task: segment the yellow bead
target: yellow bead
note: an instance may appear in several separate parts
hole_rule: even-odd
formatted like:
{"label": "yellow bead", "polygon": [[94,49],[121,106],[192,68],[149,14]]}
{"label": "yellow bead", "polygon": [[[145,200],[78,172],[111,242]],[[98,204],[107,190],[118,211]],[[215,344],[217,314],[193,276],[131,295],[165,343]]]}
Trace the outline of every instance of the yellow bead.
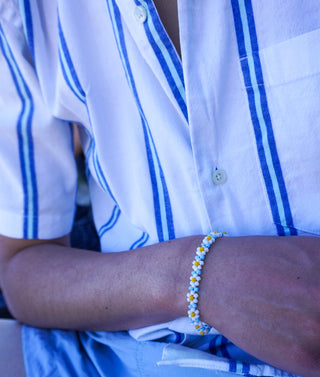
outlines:
{"label": "yellow bead", "polygon": [[206,238],[209,242],[211,240],[211,236],[207,236]]}
{"label": "yellow bead", "polygon": [[197,266],[199,266],[201,264],[197,261],[195,261],[194,265]]}
{"label": "yellow bead", "polygon": [[225,231],[221,232],[225,235],[227,234]]}
{"label": "yellow bead", "polygon": [[218,231],[214,231],[214,234],[218,234],[219,232]]}
{"label": "yellow bead", "polygon": [[199,329],[201,327],[199,325],[195,325],[195,329]]}
{"label": "yellow bead", "polygon": [[195,317],[195,313],[193,311],[190,315],[191,317]]}
{"label": "yellow bead", "polygon": [[205,250],[204,247],[201,246],[199,249],[200,252],[203,252]]}
{"label": "yellow bead", "polygon": [[191,281],[193,282],[197,282],[197,279],[196,278],[192,278]]}
{"label": "yellow bead", "polygon": [[204,335],[204,331],[200,331],[200,335]]}
{"label": "yellow bead", "polygon": [[190,295],[192,296],[189,296],[189,300],[192,300],[190,301],[194,300],[194,296]]}

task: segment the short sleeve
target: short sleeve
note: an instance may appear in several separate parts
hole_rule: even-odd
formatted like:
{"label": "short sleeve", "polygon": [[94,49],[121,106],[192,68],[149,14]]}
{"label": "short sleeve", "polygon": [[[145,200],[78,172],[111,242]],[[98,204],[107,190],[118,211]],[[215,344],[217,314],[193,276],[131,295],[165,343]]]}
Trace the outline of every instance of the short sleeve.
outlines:
{"label": "short sleeve", "polygon": [[33,63],[28,49],[18,8],[14,1],[0,0],[0,178],[0,234],[15,238],[42,239],[48,239],[62,236],[70,232],[72,225],[75,207],[75,199],[77,175],[73,153],[72,134],[71,126],[67,122],[54,118],[42,95]]}

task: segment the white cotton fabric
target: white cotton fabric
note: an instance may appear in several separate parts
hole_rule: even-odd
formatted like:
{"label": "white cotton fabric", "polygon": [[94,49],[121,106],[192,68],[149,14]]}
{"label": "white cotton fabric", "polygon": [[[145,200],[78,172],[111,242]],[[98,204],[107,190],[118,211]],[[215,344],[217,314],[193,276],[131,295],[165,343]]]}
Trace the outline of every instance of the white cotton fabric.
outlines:
{"label": "white cotton fabric", "polygon": [[[152,185],[144,136],[137,104],[128,85],[108,12],[107,2],[100,0],[89,7],[85,1],[51,2],[42,6],[37,2],[29,1],[32,16],[34,64],[26,46],[21,22],[28,23],[27,16],[18,14],[15,2],[1,1],[1,25],[15,59],[32,95],[34,110],[32,128],[38,208],[27,216],[34,216],[40,238],[57,237],[69,232],[72,225],[75,199],[75,169],[70,150],[71,139],[68,121],[79,122],[83,127],[83,143],[87,158],[95,219],[98,230],[109,221],[115,204],[122,212],[116,224],[101,239],[104,251],[126,250],[146,232],[149,244],[159,241]],[[200,6],[193,2],[179,2],[179,15],[181,34],[182,64],[189,124],[183,116],[155,53],[151,47],[142,24],[134,18],[135,1],[116,1],[120,12],[127,53],[139,98],[153,139],[167,188],[175,237],[207,232],[213,229],[226,229],[230,235],[266,234],[272,235],[277,233],[257,150],[245,86],[240,65],[231,7],[224,2],[209,2]],[[277,18],[272,17],[274,4],[260,7],[253,1],[262,68],[275,140],[292,217],[292,226],[299,233],[320,234],[317,212],[319,205],[319,129],[318,125],[319,43],[318,5],[312,1],[302,7],[283,1]],[[0,232],[11,237],[23,237],[24,197],[16,131],[21,103],[6,61],[1,56],[1,155]],[[76,74],[86,97],[86,104],[82,103],[68,86],[59,59],[57,8],[58,5],[61,25]],[[212,174],[217,167],[227,173],[227,182],[219,187],[212,182]],[[114,201],[102,186],[97,175],[99,168],[114,197]],[[90,144],[89,135],[95,138],[95,149]]]}

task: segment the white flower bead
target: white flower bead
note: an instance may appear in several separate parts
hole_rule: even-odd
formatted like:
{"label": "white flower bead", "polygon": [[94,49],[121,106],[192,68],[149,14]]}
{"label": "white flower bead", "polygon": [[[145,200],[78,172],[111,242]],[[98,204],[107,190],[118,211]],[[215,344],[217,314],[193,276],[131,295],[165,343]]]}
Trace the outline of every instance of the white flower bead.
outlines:
{"label": "white flower bead", "polygon": [[190,293],[189,292],[187,296],[187,300],[188,302],[197,303],[198,301],[198,294],[195,292],[191,292]]}
{"label": "white flower bead", "polygon": [[197,260],[193,261],[193,268],[194,270],[201,269],[204,264],[204,261],[202,260]]}
{"label": "white flower bead", "polygon": [[190,277],[190,286],[193,287],[197,287],[199,286],[199,282],[201,279],[202,278],[198,275],[196,276],[194,276]]}
{"label": "white flower bead", "polygon": [[199,282],[201,279],[201,277],[197,275],[195,276],[191,276],[190,279],[191,284],[194,283]]}
{"label": "white flower bead", "polygon": [[192,308],[194,309],[190,309],[188,312],[188,315],[191,320],[195,320],[199,318],[199,310]]}
{"label": "white flower bead", "polygon": [[206,247],[201,246],[197,248],[197,252],[202,254],[206,254],[208,252],[208,248]]}

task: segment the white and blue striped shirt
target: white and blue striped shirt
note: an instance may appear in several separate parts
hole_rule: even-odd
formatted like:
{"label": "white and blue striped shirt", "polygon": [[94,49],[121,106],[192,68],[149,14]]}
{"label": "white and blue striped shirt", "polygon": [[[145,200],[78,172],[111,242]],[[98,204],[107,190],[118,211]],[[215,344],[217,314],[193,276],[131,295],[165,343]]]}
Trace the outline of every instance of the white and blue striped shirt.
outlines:
{"label": "white and blue striped shirt", "polygon": [[318,1],[291,0],[260,2],[256,0],[222,0],[212,1],[178,0],[181,52],[180,59],[159,18],[152,0],[97,0],[93,2],[69,0],[0,0],[0,175],[0,233],[11,237],[47,239],[64,235],[71,230],[75,207],[76,171],[72,150],[71,121],[81,125],[81,137],[86,159],[94,216],[103,251],[122,251],[179,237],[222,229],[233,235],[320,235],[320,28],[320,6]]}

